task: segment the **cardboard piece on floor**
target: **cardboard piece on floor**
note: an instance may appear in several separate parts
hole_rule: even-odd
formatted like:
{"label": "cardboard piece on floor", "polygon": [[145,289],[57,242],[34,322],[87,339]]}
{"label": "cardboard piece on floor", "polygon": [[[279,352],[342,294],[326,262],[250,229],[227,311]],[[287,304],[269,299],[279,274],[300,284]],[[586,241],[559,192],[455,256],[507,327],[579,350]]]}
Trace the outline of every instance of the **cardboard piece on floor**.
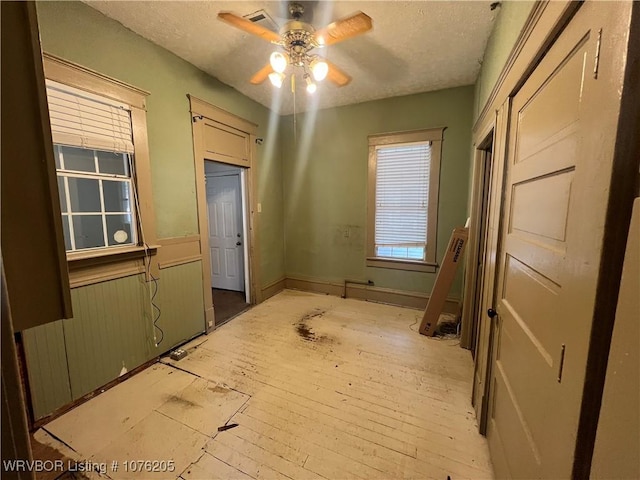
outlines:
{"label": "cardboard piece on floor", "polygon": [[442,312],[456,272],[459,263],[461,263],[468,236],[468,228],[454,228],[446,253],[441,265],[418,331],[424,335],[433,336],[436,330],[439,317]]}

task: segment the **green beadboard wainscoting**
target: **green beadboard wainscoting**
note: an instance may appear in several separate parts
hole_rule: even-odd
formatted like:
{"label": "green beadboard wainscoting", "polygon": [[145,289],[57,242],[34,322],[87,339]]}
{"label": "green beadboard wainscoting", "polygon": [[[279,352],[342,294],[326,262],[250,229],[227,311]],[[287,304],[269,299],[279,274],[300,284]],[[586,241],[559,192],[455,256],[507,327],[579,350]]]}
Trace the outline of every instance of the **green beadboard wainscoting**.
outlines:
{"label": "green beadboard wainscoting", "polygon": [[[74,317],[23,331],[23,338],[34,416],[38,419],[112,381],[124,371],[129,371],[175,346],[205,331],[202,292],[202,266],[200,260],[162,270],[161,279],[157,282],[157,293],[153,302],[158,308],[152,306],[151,301],[156,285],[144,282],[144,275],[135,275],[73,289],[72,298]],[[154,321],[162,332],[154,327]]]}
{"label": "green beadboard wainscoting", "polygon": [[60,320],[22,331],[22,335],[25,353],[31,403],[35,420],[42,417],[69,403],[73,400],[71,389],[64,334],[63,320]]}
{"label": "green beadboard wainscoting", "polygon": [[[429,294],[436,274],[369,267],[365,267],[368,135],[445,126],[441,165],[437,243],[437,260],[442,260],[452,229],[465,224],[468,189],[469,149],[473,106],[473,86],[385,99],[297,115],[297,136],[293,130],[293,116],[282,117],[285,212],[286,271],[288,276],[317,280],[340,282],[345,279],[371,280],[379,287]],[[461,291],[461,273],[459,271],[450,295],[458,298]]]}
{"label": "green beadboard wainscoting", "polygon": [[63,321],[63,326],[72,396],[75,400],[116,378],[124,368],[128,370],[136,367],[153,357],[154,350],[151,340],[150,308],[143,275],[135,275],[108,282],[99,283],[72,290],[72,297],[74,317]]}
{"label": "green beadboard wainscoting", "polygon": [[[74,317],[24,331],[23,338],[34,416],[36,420],[118,377],[123,368],[128,370],[136,367],[153,357],[152,332],[150,320],[150,308],[143,275],[136,275],[73,289],[72,298]],[[52,391],[49,383],[57,384]],[[42,366],[46,366],[43,373]]]}
{"label": "green beadboard wainscoting", "polygon": [[[154,319],[158,318],[157,325],[162,329],[162,333],[156,331],[156,338],[158,342],[163,335],[163,340],[159,345],[158,349],[164,351],[204,331],[205,320],[204,318],[202,276],[202,261],[197,261],[161,270],[161,275],[158,284],[158,302],[154,302],[160,310],[154,309]],[[155,288],[152,283],[151,288]]]}

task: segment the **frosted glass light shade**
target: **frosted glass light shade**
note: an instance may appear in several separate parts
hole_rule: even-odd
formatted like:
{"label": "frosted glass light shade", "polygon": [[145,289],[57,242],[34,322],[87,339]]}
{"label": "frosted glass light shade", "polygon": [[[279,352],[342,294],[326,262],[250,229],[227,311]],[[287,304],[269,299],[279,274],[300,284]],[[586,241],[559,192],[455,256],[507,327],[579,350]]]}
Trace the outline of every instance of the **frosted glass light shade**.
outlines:
{"label": "frosted glass light shade", "polygon": [[271,53],[270,60],[270,64],[274,71],[278,73],[283,73],[288,65],[288,59],[286,55],[280,52],[275,52]]}
{"label": "frosted glass light shade", "polygon": [[304,76],[304,77],[307,84],[306,89],[309,94],[314,94],[317,89],[317,85],[313,82],[308,74]]}
{"label": "frosted glass light shade", "polygon": [[314,60],[311,65],[311,71],[315,80],[317,81],[321,81],[325,79],[327,75],[329,70],[329,66],[325,61],[321,60]]}
{"label": "frosted glass light shade", "polygon": [[284,80],[285,76],[283,73],[273,72],[269,75],[269,79],[273,86],[278,87],[276,88],[281,88]]}

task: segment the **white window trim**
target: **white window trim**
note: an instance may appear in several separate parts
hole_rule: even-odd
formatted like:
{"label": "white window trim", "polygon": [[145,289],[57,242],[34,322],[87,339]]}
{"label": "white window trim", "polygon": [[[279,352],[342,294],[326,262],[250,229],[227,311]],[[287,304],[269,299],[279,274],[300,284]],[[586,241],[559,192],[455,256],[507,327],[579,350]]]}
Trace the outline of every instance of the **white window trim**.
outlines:
{"label": "white window trim", "polygon": [[[385,268],[434,273],[438,266],[436,260],[437,221],[440,169],[443,135],[446,127],[433,128],[413,131],[387,133],[368,136],[369,148],[368,166],[367,235],[367,247],[366,266],[371,267]],[[377,163],[376,147],[387,145],[415,143],[431,141],[431,158],[429,182],[427,242],[424,261],[384,258],[375,256],[376,179]]]}

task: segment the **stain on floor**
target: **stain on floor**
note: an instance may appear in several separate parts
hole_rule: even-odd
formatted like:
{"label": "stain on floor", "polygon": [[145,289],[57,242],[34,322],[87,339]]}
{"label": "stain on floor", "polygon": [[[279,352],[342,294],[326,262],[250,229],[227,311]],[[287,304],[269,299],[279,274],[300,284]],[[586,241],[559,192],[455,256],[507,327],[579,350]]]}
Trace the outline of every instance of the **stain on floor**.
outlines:
{"label": "stain on floor", "polygon": [[301,322],[304,322],[313,318],[322,317],[326,312],[326,310],[319,309],[315,309],[311,312],[307,313],[301,318]]}
{"label": "stain on floor", "polygon": [[217,385],[215,386],[207,388],[210,389],[208,390],[214,393],[219,393],[226,394],[230,392],[230,389]]}
{"label": "stain on floor", "polygon": [[312,329],[306,322],[310,320],[316,318],[321,318],[326,312],[326,310],[316,309],[311,312],[304,314],[296,325],[296,330],[298,334],[303,340],[311,342],[315,342],[324,341],[328,339],[328,337],[324,335],[320,335],[315,333]]}
{"label": "stain on floor", "polygon": [[183,397],[181,397],[177,395],[167,395],[167,401],[170,402],[175,403],[188,408],[203,408],[198,404],[190,400]]}

